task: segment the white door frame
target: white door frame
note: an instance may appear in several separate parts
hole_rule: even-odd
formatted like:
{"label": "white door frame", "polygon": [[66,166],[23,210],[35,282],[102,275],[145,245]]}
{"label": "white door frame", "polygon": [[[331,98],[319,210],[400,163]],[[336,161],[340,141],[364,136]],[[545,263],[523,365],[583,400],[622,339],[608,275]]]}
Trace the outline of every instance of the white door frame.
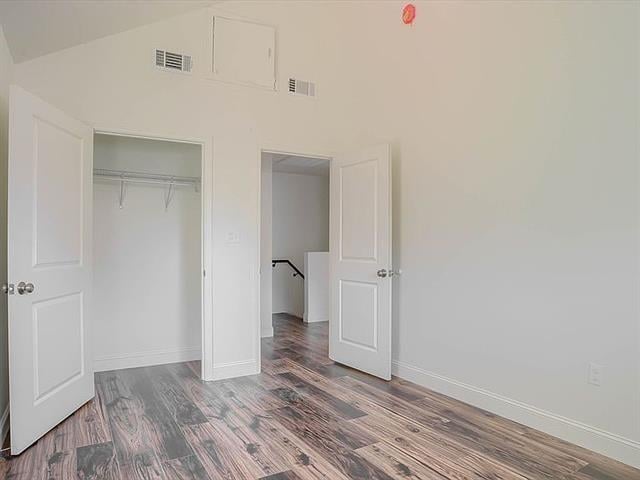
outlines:
{"label": "white door frame", "polygon": [[105,127],[94,127],[94,135],[98,134],[193,144],[199,145],[201,150],[201,258],[203,275],[201,279],[201,376],[204,381],[213,380],[213,284],[212,251],[213,227],[212,223],[213,199],[213,139],[161,135],[144,132]]}
{"label": "white door frame", "polygon": [[[262,264],[261,251],[261,246],[262,240],[261,236],[262,220],[262,190],[261,186],[262,156],[265,153],[280,155],[285,155],[314,158],[327,160],[333,162],[333,155],[318,153],[302,153],[299,151],[292,151],[287,148],[269,147],[259,147],[257,157],[258,186],[257,203],[257,214],[258,218],[257,227],[257,236],[258,272]],[[261,275],[258,273],[255,287],[257,292],[256,330],[257,334],[256,343],[258,370],[261,371],[261,299],[262,295],[261,286]],[[331,212],[329,209],[329,216]]]}

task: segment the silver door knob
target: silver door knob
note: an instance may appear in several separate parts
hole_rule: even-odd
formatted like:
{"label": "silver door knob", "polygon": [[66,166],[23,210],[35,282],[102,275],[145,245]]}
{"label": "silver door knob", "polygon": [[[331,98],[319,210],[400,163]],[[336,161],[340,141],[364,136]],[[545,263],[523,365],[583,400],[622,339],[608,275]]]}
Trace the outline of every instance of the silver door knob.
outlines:
{"label": "silver door knob", "polygon": [[388,273],[386,269],[381,269],[377,271],[377,276],[381,278],[386,278]]}
{"label": "silver door knob", "polygon": [[15,288],[14,284],[8,283],[4,283],[2,286],[2,290],[5,294],[9,295],[13,295],[15,292]]}
{"label": "silver door knob", "polygon": [[33,293],[33,292],[35,288],[33,284],[31,283],[20,282],[17,286],[17,288],[18,294],[22,295],[27,294]]}

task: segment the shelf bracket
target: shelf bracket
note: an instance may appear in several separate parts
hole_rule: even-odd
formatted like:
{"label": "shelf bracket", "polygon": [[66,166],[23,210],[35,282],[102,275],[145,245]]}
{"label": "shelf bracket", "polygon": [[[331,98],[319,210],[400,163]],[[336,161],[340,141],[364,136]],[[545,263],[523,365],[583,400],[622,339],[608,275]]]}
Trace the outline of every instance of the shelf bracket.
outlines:
{"label": "shelf bracket", "polygon": [[172,178],[165,194],[165,212],[167,212],[174,192],[174,181]]}
{"label": "shelf bracket", "polygon": [[121,209],[123,208],[125,192],[125,181],[123,177],[122,177],[120,181],[120,185],[119,204],[119,208]]}

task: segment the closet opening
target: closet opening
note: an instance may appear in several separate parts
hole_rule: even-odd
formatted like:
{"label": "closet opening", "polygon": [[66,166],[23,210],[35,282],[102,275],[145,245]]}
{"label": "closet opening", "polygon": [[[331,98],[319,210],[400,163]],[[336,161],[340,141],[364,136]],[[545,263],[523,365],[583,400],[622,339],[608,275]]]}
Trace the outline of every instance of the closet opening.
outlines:
{"label": "closet opening", "polygon": [[95,133],[94,138],[94,225],[93,240],[94,280],[92,301],[94,316],[94,371],[102,371],[179,362],[192,362],[199,372],[202,350],[204,265],[203,260],[203,144],[102,133]]}

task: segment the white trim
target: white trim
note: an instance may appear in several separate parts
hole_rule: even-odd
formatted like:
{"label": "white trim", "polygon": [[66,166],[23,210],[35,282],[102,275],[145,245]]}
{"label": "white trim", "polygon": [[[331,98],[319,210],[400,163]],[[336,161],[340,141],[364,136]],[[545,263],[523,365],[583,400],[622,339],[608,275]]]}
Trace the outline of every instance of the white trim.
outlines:
{"label": "white trim", "polygon": [[315,319],[310,321],[306,312],[302,314],[304,315],[303,316],[302,319],[304,323],[311,323],[328,322],[329,320],[329,318],[325,318]]}
{"label": "white trim", "polygon": [[213,380],[219,380],[250,375],[255,375],[260,373],[260,367],[258,362],[254,359],[218,364],[214,364],[213,369]]}
{"label": "white trim", "polygon": [[214,324],[213,311],[213,229],[213,148],[214,138],[195,138],[187,135],[181,136],[159,134],[115,128],[104,125],[94,125],[94,134],[100,134],[169,141],[183,143],[197,144],[201,146],[201,220],[202,224],[201,239],[201,253],[202,271],[207,273],[201,277],[201,348],[201,376],[203,380],[213,380],[213,328]]}
{"label": "white trim", "polygon": [[213,337],[214,318],[213,313],[213,278],[214,274],[213,263],[213,214],[214,180],[213,150],[215,140],[211,137],[208,142],[202,143],[202,177],[201,182],[203,195],[201,212],[202,216],[202,264],[204,271],[202,279],[202,311],[201,344],[202,353],[201,376],[204,381],[213,377],[213,354],[214,350]]}
{"label": "white trim", "polygon": [[[261,283],[262,277],[262,246],[261,248],[262,237],[261,233],[262,225],[262,150],[258,148],[257,159],[257,196],[256,201],[257,201],[256,242],[257,274],[255,280],[254,289],[256,300],[256,320],[255,324],[254,353],[257,360],[256,369],[257,367],[257,374],[261,372],[262,365],[261,360],[261,338],[264,336],[262,330],[262,307],[261,303],[262,297],[262,287]],[[266,336],[273,336],[272,323],[271,326],[271,335]],[[213,375],[217,378],[214,367]]]}
{"label": "white trim", "polygon": [[562,439],[636,467],[640,467],[640,442],[620,436],[580,422],[492,392],[445,377],[393,359],[392,366],[392,373],[397,376],[438,392],[539,430]]}
{"label": "white trim", "polygon": [[278,155],[286,155],[290,156],[303,157],[315,159],[320,159],[332,161],[334,157],[330,155],[315,153],[303,153],[291,151],[287,149],[273,148],[261,148],[260,151],[260,156],[262,153],[266,153]]}
{"label": "white trim", "polygon": [[0,447],[3,443],[7,436],[9,429],[10,422],[9,421],[9,402],[5,408],[5,409],[0,418]]}
{"label": "white trim", "polygon": [[136,352],[94,359],[93,365],[96,372],[97,372],[147,366],[181,362],[199,360],[201,359],[201,346],[179,349],[169,349],[140,352]]}
{"label": "white trim", "polygon": [[261,338],[273,337],[274,336],[274,332],[272,324],[268,326],[263,326],[261,329]]}

